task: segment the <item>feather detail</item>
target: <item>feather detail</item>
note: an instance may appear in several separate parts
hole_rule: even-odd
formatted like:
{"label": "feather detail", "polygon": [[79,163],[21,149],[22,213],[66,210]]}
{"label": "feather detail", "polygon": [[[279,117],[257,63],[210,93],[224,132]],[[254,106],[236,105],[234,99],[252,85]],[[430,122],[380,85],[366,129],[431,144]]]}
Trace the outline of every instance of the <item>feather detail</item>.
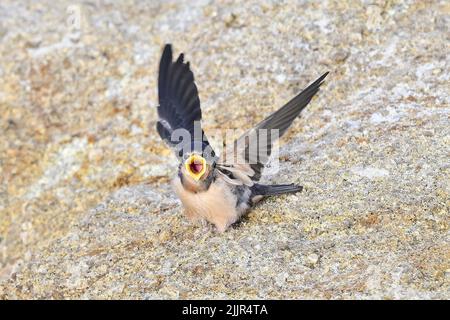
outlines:
{"label": "feather detail", "polygon": [[[252,186],[253,184],[253,182],[250,177],[246,173],[235,166],[229,166],[223,167],[225,166],[220,166],[220,170],[218,171],[225,170],[231,173],[233,177],[240,181],[243,184],[248,186]],[[220,173],[224,174],[225,176],[227,175],[222,172]]]}
{"label": "feather detail", "polygon": [[229,184],[237,186],[243,185],[243,182],[241,180],[235,179],[230,178],[230,177],[221,171],[219,170],[217,170],[217,172],[219,175],[219,177]]}
{"label": "feather detail", "polygon": [[[202,150],[210,145],[200,127],[201,137],[194,137],[194,132],[202,117],[198,92],[193,73],[190,69],[189,63],[184,63],[184,55],[182,52],[177,59],[173,62],[172,49],[171,44],[167,44],[164,49],[160,62],[158,81],[158,91],[159,105],[157,109],[159,118],[157,125],[157,130],[162,139],[172,147],[178,145],[181,141],[172,141],[172,133],[178,129],[186,129],[190,134],[191,139],[196,139],[203,143]],[[178,152],[176,156],[181,156]]]}
{"label": "feather detail", "polygon": [[[318,91],[328,73],[326,72],[300,93],[282,107],[259,123],[253,128],[249,130],[235,141],[232,148],[227,149],[223,155],[219,163],[227,165],[226,170],[231,166],[237,166],[234,162],[236,158],[244,158],[246,161],[239,163],[245,163],[253,172],[253,174],[247,174],[254,181],[259,181],[262,169],[269,159],[272,150],[272,144],[276,139],[281,137],[291,125],[294,119],[298,117],[300,113],[309,103],[313,97]],[[277,137],[269,136],[271,130],[278,130]],[[262,139],[259,137],[267,137]],[[255,148],[253,143],[256,143]]]}

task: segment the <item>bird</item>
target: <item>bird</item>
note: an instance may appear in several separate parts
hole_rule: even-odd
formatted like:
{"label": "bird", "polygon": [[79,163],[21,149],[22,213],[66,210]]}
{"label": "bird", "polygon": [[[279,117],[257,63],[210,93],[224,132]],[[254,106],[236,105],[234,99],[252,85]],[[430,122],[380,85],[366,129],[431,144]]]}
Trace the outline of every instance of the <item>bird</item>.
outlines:
{"label": "bird", "polygon": [[[274,141],[283,135],[318,91],[329,71],[325,73],[283,106],[236,139],[232,145],[226,147],[220,156],[215,153],[201,126],[202,114],[197,86],[189,62],[185,62],[183,52],[173,61],[172,44],[165,44],[159,64],[158,85],[158,100],[156,129],[160,137],[174,150],[179,162],[178,171],[171,183],[173,189],[181,201],[186,218],[192,222],[201,221],[211,223],[219,233],[222,233],[239,220],[257,203],[265,197],[303,191],[303,186],[294,184],[259,184],[263,170],[269,159]],[[274,134],[274,139],[262,139],[260,133],[277,131],[278,135]]]}

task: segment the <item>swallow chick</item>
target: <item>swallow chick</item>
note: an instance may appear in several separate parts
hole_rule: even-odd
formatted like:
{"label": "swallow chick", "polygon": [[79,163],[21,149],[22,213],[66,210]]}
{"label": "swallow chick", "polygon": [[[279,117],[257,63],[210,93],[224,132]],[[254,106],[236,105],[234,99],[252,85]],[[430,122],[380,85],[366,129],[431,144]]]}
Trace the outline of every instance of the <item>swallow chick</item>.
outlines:
{"label": "swallow chick", "polygon": [[[159,118],[156,127],[161,138],[174,149],[180,162],[177,175],[172,182],[172,186],[182,203],[187,217],[190,221],[205,220],[215,225],[219,232],[223,232],[261,199],[268,196],[299,192],[303,189],[301,185],[290,184],[266,185],[258,183],[263,169],[268,161],[274,141],[285,133],[293,121],[308,104],[319,89],[328,72],[324,74],[282,107],[241,136],[218,157],[209,143],[200,125],[202,116],[198,92],[189,63],[184,61],[184,54],[180,54],[176,61],[172,61],[172,47],[168,43],[163,51],[159,66],[158,87],[159,105],[157,109]],[[263,139],[259,133],[266,132],[273,132],[274,129],[278,133],[275,138]]]}

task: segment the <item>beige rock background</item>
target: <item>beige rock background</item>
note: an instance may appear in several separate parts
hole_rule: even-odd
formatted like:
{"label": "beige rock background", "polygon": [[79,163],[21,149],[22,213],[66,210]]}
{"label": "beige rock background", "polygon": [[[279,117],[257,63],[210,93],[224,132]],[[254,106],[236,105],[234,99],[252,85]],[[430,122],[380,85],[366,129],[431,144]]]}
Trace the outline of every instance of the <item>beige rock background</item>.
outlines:
{"label": "beige rock background", "polygon": [[[450,117],[449,69],[450,63],[450,6],[448,1],[257,1],[190,1],[190,5],[172,1],[0,1],[0,298],[276,298],[417,298],[450,299],[449,171]],[[159,55],[165,42],[172,42],[177,53],[184,51],[195,73],[203,108],[205,131],[226,127],[247,128],[277,108],[325,71],[331,71],[322,90],[282,140],[280,173],[264,178],[276,182],[290,181],[303,184],[307,190],[299,194],[267,199],[255,208],[244,221],[224,234],[216,234],[212,228],[188,224],[167,184],[177,164],[155,132],[156,80]]]}

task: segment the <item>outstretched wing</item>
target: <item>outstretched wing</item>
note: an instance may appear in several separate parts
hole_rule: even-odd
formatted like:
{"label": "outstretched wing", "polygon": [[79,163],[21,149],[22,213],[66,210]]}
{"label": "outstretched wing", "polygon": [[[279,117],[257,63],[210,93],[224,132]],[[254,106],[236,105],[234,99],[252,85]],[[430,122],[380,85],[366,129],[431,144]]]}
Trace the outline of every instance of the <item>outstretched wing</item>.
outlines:
{"label": "outstretched wing", "polygon": [[[233,146],[225,151],[217,167],[229,178],[237,180],[235,183],[241,182],[247,185],[251,185],[261,178],[261,172],[270,157],[273,143],[286,132],[293,121],[308,104],[319,89],[328,72],[326,72],[299,94],[282,107],[248,131],[235,141]],[[278,130],[277,134],[273,134],[273,129]]]}
{"label": "outstretched wing", "polygon": [[[189,62],[183,63],[184,55],[182,52],[176,61],[172,61],[172,48],[170,44],[167,44],[164,49],[159,66],[158,91],[159,98],[157,130],[161,138],[167,142],[171,147],[175,147],[181,142],[171,134],[178,129],[186,129],[191,138],[190,145],[194,139],[201,140],[194,143],[201,146],[209,145],[200,127],[201,135],[194,137],[194,130],[195,126],[199,125],[202,117],[198,92],[194,79],[193,73],[190,69]],[[179,149],[178,155],[182,157],[181,150]]]}

